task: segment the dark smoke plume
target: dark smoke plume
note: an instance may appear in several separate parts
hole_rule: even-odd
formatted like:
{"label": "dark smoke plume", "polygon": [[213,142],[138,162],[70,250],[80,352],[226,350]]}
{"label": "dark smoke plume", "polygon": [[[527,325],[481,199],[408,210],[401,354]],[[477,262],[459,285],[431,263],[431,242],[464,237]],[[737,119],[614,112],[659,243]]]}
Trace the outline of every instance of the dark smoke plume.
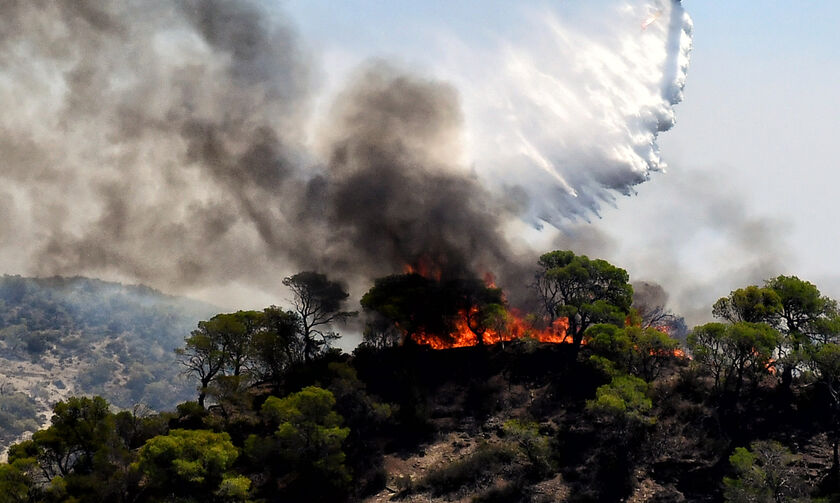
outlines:
{"label": "dark smoke plume", "polygon": [[462,120],[457,93],[447,85],[406,75],[382,63],[369,64],[336,100],[319,143],[326,154],[319,164],[303,145],[313,71],[289,24],[257,3],[190,0],[179,2],[13,2],[4,9],[0,50],[13,78],[5,90],[18,93],[39,80],[1,122],[0,137],[6,154],[2,179],[14,192],[12,213],[20,228],[3,229],[5,242],[11,233],[21,235],[33,259],[27,265],[35,274],[84,274],[140,281],[172,290],[235,281],[254,282],[259,288],[277,285],[282,275],[299,268],[316,268],[339,275],[381,276],[425,260],[453,275],[496,269],[511,258],[499,229],[507,210],[473,177],[454,163],[460,147]]}
{"label": "dark smoke plume", "polygon": [[450,160],[458,157],[461,120],[456,92],[448,86],[402,75],[381,64],[367,68],[337,101],[334,111],[326,181],[319,181],[330,232],[338,238],[338,248],[327,257],[348,257],[354,262],[368,264],[378,274],[429,260],[445,274],[459,275],[472,270],[478,263],[488,267],[500,264],[510,256],[499,228],[506,216],[497,201],[475,179],[460,171]]}

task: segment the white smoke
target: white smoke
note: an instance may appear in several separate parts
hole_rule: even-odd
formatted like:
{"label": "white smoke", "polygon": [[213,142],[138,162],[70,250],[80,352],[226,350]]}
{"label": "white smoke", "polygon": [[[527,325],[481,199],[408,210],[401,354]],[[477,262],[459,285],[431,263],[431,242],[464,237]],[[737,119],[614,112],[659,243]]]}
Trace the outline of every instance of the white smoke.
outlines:
{"label": "white smoke", "polygon": [[469,152],[479,172],[506,189],[523,189],[530,195],[528,213],[533,224],[544,220],[555,225],[580,217],[585,219],[598,212],[602,202],[613,203],[616,194],[633,194],[633,186],[648,180],[650,173],[665,169],[657,144],[657,135],[675,125],[674,105],[681,101],[691,47],[692,22],[678,1],[670,0],[637,0],[633,1],[563,2],[548,10],[529,12],[518,40],[503,40],[491,51],[478,53],[462,43],[449,42],[453,54],[441,74],[457,83],[464,100],[471,143]]}

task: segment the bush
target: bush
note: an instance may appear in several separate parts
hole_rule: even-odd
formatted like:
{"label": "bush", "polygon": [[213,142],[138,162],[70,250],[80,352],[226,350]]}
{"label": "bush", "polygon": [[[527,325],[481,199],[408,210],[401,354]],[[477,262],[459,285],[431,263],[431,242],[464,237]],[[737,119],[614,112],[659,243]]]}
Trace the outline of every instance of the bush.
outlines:
{"label": "bush", "polygon": [[484,476],[498,471],[502,465],[513,460],[514,455],[509,448],[502,446],[493,446],[486,444],[482,444],[468,457],[454,461],[444,466],[431,471],[418,484],[419,488],[427,489],[437,496],[454,492],[468,485],[473,485]]}
{"label": "bush", "polygon": [[737,476],[733,478],[728,477],[724,478],[725,489],[724,495],[727,502],[748,502],[769,503],[779,501],[804,501],[797,498],[807,496],[807,486],[796,466],[800,459],[777,441],[757,441],[750,444],[750,449],[740,447],[735,449],[729,460]]}
{"label": "bush", "polygon": [[506,437],[524,454],[528,461],[528,467],[532,474],[539,477],[547,474],[553,470],[554,463],[550,437],[540,433],[538,424],[533,422],[523,422],[515,419],[504,422],[503,431]]}
{"label": "bush", "polygon": [[610,419],[625,422],[643,424],[652,424],[656,419],[648,415],[652,408],[652,400],[648,397],[649,385],[644,381],[636,377],[624,375],[613,377],[611,382],[598,388],[595,400],[588,400],[586,407],[590,411]]}
{"label": "bush", "polygon": [[523,500],[523,488],[516,484],[510,482],[500,486],[494,486],[487,490],[472,498],[471,503],[509,503]]}
{"label": "bush", "polygon": [[7,437],[16,436],[25,431],[33,431],[38,429],[39,425],[35,419],[37,415],[37,411],[34,400],[26,394],[18,392],[0,395],[0,437]]}

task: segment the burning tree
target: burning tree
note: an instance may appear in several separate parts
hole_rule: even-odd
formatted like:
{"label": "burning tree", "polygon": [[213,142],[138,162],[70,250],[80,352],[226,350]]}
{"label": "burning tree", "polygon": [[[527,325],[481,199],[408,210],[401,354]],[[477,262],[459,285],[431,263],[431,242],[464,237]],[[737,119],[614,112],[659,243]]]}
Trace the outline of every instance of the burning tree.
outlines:
{"label": "burning tree", "polygon": [[485,285],[483,281],[475,279],[464,279],[451,282],[447,291],[455,298],[451,299],[457,308],[459,316],[468,330],[474,335],[479,346],[494,341],[488,336],[498,324],[499,320],[505,317],[504,299],[500,289]]}
{"label": "burning tree", "polygon": [[638,316],[637,326],[644,329],[652,328],[665,331],[674,338],[684,341],[688,331],[684,318],[674,313],[666,307],[668,295],[662,286],[651,282],[642,281],[633,283],[633,299],[632,308]]}
{"label": "burning tree", "polygon": [[[361,304],[366,311],[388,321],[403,332],[406,340],[411,341],[425,333],[448,334],[447,316],[439,294],[439,283],[415,273],[393,275],[376,279],[374,286],[361,298]],[[369,323],[369,329],[381,331],[389,329],[381,323]]]}
{"label": "burning tree", "polygon": [[495,319],[504,313],[503,300],[501,290],[487,286],[477,279],[457,279],[443,282],[413,273],[378,278],[374,285],[361,299],[361,304],[373,317],[367,329],[384,333],[390,328],[380,323],[384,318],[403,332],[406,340],[439,348],[495,342],[490,338]]}
{"label": "burning tree", "polygon": [[534,286],[542,302],[544,311],[550,323],[560,318],[568,318],[568,333],[575,348],[580,348],[586,328],[597,323],[607,323],[622,326],[631,306],[634,288],[628,283],[629,277],[626,271],[600,259],[592,260],[585,256],[579,256],[570,251],[552,251],[541,256],[538,263],[542,269],[536,274]]}
{"label": "burning tree", "polygon": [[516,310],[507,308],[502,290],[475,278],[462,278],[446,280],[426,277],[413,273],[389,276],[377,279],[374,286],[363,296],[361,302],[369,317],[365,339],[372,346],[392,345],[395,341],[394,328],[404,341],[427,345],[435,349],[492,344],[529,336],[540,341],[557,343],[565,341],[567,320],[563,318],[557,319],[550,327],[540,329]]}

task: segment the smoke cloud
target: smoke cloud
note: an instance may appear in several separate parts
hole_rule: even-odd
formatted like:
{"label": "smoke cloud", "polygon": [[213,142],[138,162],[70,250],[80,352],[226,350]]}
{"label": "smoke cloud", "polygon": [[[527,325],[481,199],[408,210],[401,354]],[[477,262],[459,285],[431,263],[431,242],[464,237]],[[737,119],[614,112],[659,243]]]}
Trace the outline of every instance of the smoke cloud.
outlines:
{"label": "smoke cloud", "polygon": [[528,193],[527,214],[535,225],[545,222],[562,227],[574,219],[588,220],[599,213],[602,203],[613,205],[618,194],[633,195],[635,186],[649,179],[651,173],[666,169],[657,144],[657,136],[675,125],[674,105],[682,100],[691,47],[692,22],[678,1],[660,0],[633,2],[564,2],[554,11],[532,13],[533,20],[516,44],[503,40],[498,50],[471,64],[476,57],[468,51],[454,60],[452,74],[464,91],[472,136],[472,156],[497,184],[509,189],[521,187]]}
{"label": "smoke cloud", "polygon": [[[561,12],[532,21],[534,38],[521,47],[505,44],[495,53],[503,70],[493,77],[468,68],[445,81],[404,71],[385,61],[368,62],[350,76],[312,129],[321,68],[284,15],[259,1],[181,0],[51,2],[7,0],[0,21],[0,149],[2,153],[0,251],[10,273],[82,275],[141,282],[173,292],[213,291],[222,297],[243,287],[276,295],[283,275],[302,269],[318,269],[359,284],[427,260],[449,275],[494,271],[514,292],[533,263],[533,253],[514,253],[509,228],[516,221],[563,226],[571,219],[597,214],[600,203],[629,192],[662,166],[656,145],[657,134],[673,126],[673,105],[680,100],[690,46],[690,21],[678,2],[659,0],[617,4],[590,18],[581,13],[567,21]],[[658,21],[642,30],[644,17],[662,11]],[[492,57],[473,52],[476,61]]]}
{"label": "smoke cloud", "polygon": [[646,280],[662,286],[667,294],[665,307],[684,317],[690,327],[711,320],[711,305],[732,290],[753,284],[761,285],[765,280],[788,272],[792,254],[784,239],[791,232],[789,223],[765,217],[750,210],[749,196],[719,182],[730,176],[729,169],[705,167],[701,170],[682,171],[679,176],[660,177],[640,195],[594,224],[580,224],[560,234],[551,246],[572,249],[602,257],[627,269],[635,283],[640,285]]}

